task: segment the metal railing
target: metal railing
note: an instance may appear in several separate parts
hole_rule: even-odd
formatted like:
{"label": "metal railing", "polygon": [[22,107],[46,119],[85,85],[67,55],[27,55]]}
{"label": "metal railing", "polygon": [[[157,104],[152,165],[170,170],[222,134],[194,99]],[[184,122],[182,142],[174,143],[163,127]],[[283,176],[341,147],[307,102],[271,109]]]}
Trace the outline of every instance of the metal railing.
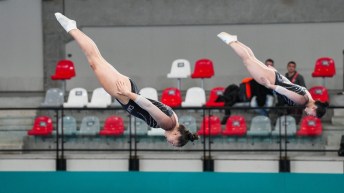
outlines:
{"label": "metal railing", "polygon": [[[338,149],[321,149],[313,148],[311,149],[289,148],[290,138],[287,133],[288,126],[284,126],[285,131],[283,132],[280,125],[279,135],[277,137],[278,148],[228,148],[224,147],[220,148],[213,147],[217,142],[216,140],[229,138],[225,136],[213,136],[210,134],[202,136],[198,145],[193,145],[198,147],[180,148],[171,148],[167,147],[161,148],[161,142],[158,148],[152,148],[148,146],[144,147],[141,143],[141,137],[137,135],[136,124],[134,128],[132,128],[132,117],[121,108],[117,107],[99,108],[74,108],[52,107],[40,107],[36,108],[0,108],[0,112],[8,111],[24,111],[33,110],[44,114],[44,112],[53,112],[55,120],[55,128],[56,134],[53,143],[56,143],[55,148],[43,149],[45,148],[27,148],[27,147],[15,149],[0,149],[0,152],[22,152],[26,153],[33,152],[52,152],[56,153],[57,169],[65,168],[65,153],[82,152],[127,152],[129,155],[129,159],[133,162],[131,168],[135,170],[140,152],[141,153],[148,152],[193,152],[202,153],[201,159],[205,161],[204,171],[211,171],[213,166],[211,166],[213,154],[219,152],[267,152],[278,153],[280,159],[283,163],[288,160],[288,154],[291,152],[319,152],[323,153],[330,152],[337,152]],[[127,143],[128,145],[123,148],[75,148],[65,147],[66,137],[64,134],[64,129],[61,129],[61,134],[59,131],[59,127],[63,128],[63,116],[68,112],[74,111],[78,113],[85,113],[86,110],[92,112],[101,112],[105,111],[110,114],[120,112],[122,117],[126,116],[129,130],[129,135],[121,138],[124,139],[122,143]],[[228,110],[242,112],[246,112],[256,109],[260,109],[263,107],[197,107],[191,108],[182,107],[173,109],[177,112],[187,112],[191,110],[196,111],[192,114],[200,114],[204,125],[205,123],[203,117],[211,116],[217,113],[219,114],[223,114],[222,110]],[[270,112],[279,112],[278,118],[282,115],[288,115],[287,111],[291,107],[272,107],[268,108]],[[329,107],[329,109],[344,108],[344,107]],[[0,130],[0,132],[12,132],[9,130]],[[211,128],[211,121],[208,122],[208,127]],[[59,126],[59,121],[61,118],[61,126]],[[265,138],[272,140],[271,136]],[[166,142],[160,138],[158,141]],[[196,124],[200,126],[200,121]],[[248,142],[248,137],[245,138]],[[275,124],[282,124],[281,122]],[[202,113],[197,113],[198,111]]]}

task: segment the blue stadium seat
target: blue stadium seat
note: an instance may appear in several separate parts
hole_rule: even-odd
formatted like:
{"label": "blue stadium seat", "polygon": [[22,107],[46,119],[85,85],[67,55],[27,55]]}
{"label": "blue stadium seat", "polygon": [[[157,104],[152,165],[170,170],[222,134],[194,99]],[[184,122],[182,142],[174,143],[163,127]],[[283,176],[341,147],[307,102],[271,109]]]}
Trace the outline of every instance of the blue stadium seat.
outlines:
{"label": "blue stadium seat", "polygon": [[87,116],[83,118],[81,123],[79,132],[77,133],[80,135],[84,135],[88,136],[97,135],[99,133],[100,129],[100,127],[99,118],[94,116]]}
{"label": "blue stadium seat", "polygon": [[64,93],[61,89],[57,88],[51,88],[47,90],[44,101],[41,105],[43,107],[59,107],[63,105],[64,101]]}
{"label": "blue stadium seat", "polygon": [[190,132],[195,133],[197,132],[197,127],[196,118],[190,115],[184,115],[180,117],[179,118],[179,123],[184,125]]}
{"label": "blue stadium seat", "polygon": [[[132,116],[131,121],[131,127],[132,135],[134,135],[135,131],[135,126],[136,128],[136,135],[141,136],[146,136],[148,132],[149,127],[146,123],[146,122],[142,120]],[[125,130],[124,135],[129,135],[129,129],[130,129],[128,126],[128,130]]]}
{"label": "blue stadium seat", "polygon": [[285,116],[278,117],[276,123],[274,130],[271,132],[272,136],[278,136],[280,135],[285,136],[285,134],[288,136],[292,136],[296,135],[297,128],[295,118],[289,115],[283,115]]}
{"label": "blue stadium seat", "polygon": [[[70,116],[66,116],[64,117],[63,118],[63,131],[65,136],[71,136],[75,135],[77,131],[77,127],[76,120],[74,117]],[[61,130],[62,124],[62,120],[60,117],[58,127],[59,135],[63,134],[62,133],[62,128]],[[56,132],[53,133],[56,134]]]}
{"label": "blue stadium seat", "polygon": [[247,133],[248,136],[256,136],[260,137],[269,136],[271,132],[271,121],[269,117],[258,115],[260,116],[255,116],[251,121],[250,129]]}

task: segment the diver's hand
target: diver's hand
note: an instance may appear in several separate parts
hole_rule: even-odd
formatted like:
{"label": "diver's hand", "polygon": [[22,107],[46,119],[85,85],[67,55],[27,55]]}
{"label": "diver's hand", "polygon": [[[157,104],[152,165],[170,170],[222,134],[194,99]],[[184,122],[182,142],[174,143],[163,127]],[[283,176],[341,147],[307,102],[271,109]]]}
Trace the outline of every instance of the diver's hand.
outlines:
{"label": "diver's hand", "polygon": [[132,92],[131,91],[125,84],[123,81],[118,81],[116,84],[118,92],[117,90],[117,94],[124,96],[128,96],[129,98],[129,96]]}

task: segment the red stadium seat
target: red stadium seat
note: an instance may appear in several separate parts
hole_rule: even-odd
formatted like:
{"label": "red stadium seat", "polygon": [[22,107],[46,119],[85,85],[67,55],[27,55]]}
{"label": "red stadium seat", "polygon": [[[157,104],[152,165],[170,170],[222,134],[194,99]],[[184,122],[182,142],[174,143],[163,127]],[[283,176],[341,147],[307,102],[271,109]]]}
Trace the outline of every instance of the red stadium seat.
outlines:
{"label": "red stadium seat", "polygon": [[103,129],[99,132],[99,135],[104,136],[119,136],[123,134],[124,132],[124,123],[122,118],[117,116],[109,116],[105,121]]}
{"label": "red stadium seat", "polygon": [[181,106],[182,100],[182,98],[180,90],[177,88],[167,88],[162,91],[161,101],[162,103],[167,105],[171,107],[177,107]]}
{"label": "red stadium seat", "polygon": [[224,102],[216,102],[217,99],[219,95],[223,95],[223,93],[225,89],[224,87],[217,87],[213,88],[210,92],[210,96],[209,99],[206,103],[206,107],[222,107],[224,106]]}
{"label": "red stadium seat", "polygon": [[70,79],[75,76],[75,70],[73,62],[69,60],[60,60],[57,65],[56,67],[55,74],[51,76],[52,80],[65,80]]}
{"label": "red stadium seat", "polygon": [[195,79],[196,78],[202,79],[201,80],[201,86],[204,90],[204,78],[212,78],[210,77],[214,76],[214,70],[213,63],[211,60],[207,59],[200,59],[195,62],[194,72],[191,74],[191,78]]}
{"label": "red stadium seat", "polygon": [[213,115],[209,117],[209,116],[204,117],[202,121],[201,126],[197,133],[199,134],[197,135],[217,135],[221,134],[221,125],[220,118],[217,116]]}
{"label": "red stadium seat", "polygon": [[232,116],[231,116],[227,119],[226,126],[225,130],[222,131],[222,135],[231,136],[243,136],[245,135],[247,131],[247,127],[246,122],[244,117],[240,115],[234,115]]}
{"label": "red stadium seat", "polygon": [[214,71],[213,62],[211,60],[207,59],[201,59],[197,61],[196,60],[194,71],[191,76],[193,78],[210,78],[214,75]]}
{"label": "red stadium seat", "polygon": [[329,96],[328,91],[325,87],[321,86],[315,86],[311,88],[310,89],[309,91],[311,95],[314,100],[318,100],[322,102],[326,102],[329,103]]}
{"label": "red stadium seat", "polygon": [[328,57],[325,57],[317,59],[315,66],[314,71],[312,74],[313,77],[332,77],[335,75],[336,71],[335,67],[335,63],[333,59]]}
{"label": "red stadium seat", "polygon": [[312,116],[304,116],[302,120],[300,125],[300,129],[297,131],[297,135],[300,136],[317,136],[321,135],[322,131],[322,124],[320,119],[316,117]]}
{"label": "red stadium seat", "polygon": [[46,116],[40,116],[35,118],[34,123],[32,129],[28,131],[28,135],[39,136],[47,136],[52,134],[53,129],[53,125],[52,120],[50,117]]}

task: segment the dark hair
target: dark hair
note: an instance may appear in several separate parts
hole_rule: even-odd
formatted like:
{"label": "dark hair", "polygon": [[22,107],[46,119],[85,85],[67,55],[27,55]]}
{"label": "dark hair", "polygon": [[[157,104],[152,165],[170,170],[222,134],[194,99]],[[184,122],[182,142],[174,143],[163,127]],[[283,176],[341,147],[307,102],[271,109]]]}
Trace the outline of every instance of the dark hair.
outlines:
{"label": "dark hair", "polygon": [[272,62],[270,63],[274,64],[274,61],[270,58],[268,58],[265,62],[265,63],[268,62]]}
{"label": "dark hair", "polygon": [[181,147],[188,143],[188,141],[194,142],[192,141],[199,139],[199,137],[196,133],[192,134],[189,130],[187,130],[185,126],[181,124],[180,126],[179,124],[178,131],[180,132],[181,136],[179,137],[179,141],[177,146],[180,147]]}
{"label": "dark hair", "polygon": [[318,100],[316,101],[315,102],[316,107],[317,105],[316,112],[316,117],[321,118],[326,112],[326,108],[327,108],[329,104],[326,102],[322,102]]}
{"label": "dark hair", "polygon": [[294,66],[296,67],[297,66],[295,62],[293,61],[289,61],[287,65],[292,64],[296,65]]}

